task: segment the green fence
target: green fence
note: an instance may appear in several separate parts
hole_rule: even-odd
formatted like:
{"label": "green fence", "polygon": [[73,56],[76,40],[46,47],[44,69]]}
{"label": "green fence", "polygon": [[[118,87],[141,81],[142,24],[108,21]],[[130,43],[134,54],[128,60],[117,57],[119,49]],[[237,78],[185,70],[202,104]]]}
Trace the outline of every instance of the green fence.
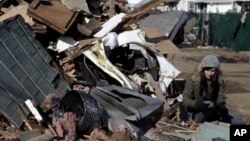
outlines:
{"label": "green fence", "polygon": [[250,49],[250,14],[246,15],[245,23],[242,23],[241,20],[243,13],[228,13],[224,15],[220,14],[210,14],[209,17],[209,44],[212,45],[222,47],[227,47],[237,51],[249,51]]}
{"label": "green fence", "polygon": [[[225,47],[238,51],[250,51],[250,16],[249,12],[246,16],[245,23],[241,22],[242,15],[245,13],[229,13],[225,14],[209,14],[209,42],[208,40],[209,45],[211,45],[221,47]],[[199,29],[203,29],[200,27],[202,26],[201,22],[203,18],[203,14],[194,14],[188,13],[188,17],[197,17],[199,22],[197,26],[199,26]],[[199,40],[201,38],[200,36],[201,30],[199,30],[199,34],[198,36]]]}

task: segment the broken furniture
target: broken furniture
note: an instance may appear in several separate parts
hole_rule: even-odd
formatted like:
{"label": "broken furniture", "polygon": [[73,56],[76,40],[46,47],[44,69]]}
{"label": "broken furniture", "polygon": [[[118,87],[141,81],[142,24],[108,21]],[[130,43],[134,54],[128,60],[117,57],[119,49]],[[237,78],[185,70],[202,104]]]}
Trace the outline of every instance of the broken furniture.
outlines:
{"label": "broken furniture", "polygon": [[43,1],[35,0],[30,4],[30,8],[28,10],[28,15],[29,15],[34,19],[48,26],[58,32],[62,34],[64,34],[71,26],[75,20],[78,14],[78,12],[69,10],[59,1],[54,0],[50,1]]}

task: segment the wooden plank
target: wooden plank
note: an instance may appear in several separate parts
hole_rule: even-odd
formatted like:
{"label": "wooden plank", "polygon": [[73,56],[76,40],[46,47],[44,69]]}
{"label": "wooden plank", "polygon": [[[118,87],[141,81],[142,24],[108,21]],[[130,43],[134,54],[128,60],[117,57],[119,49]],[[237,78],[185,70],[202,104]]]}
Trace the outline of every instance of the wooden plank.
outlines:
{"label": "wooden plank", "polygon": [[64,34],[68,29],[71,25],[77,16],[78,14],[78,12],[71,11],[65,7],[64,6],[63,4],[58,1],[50,1],[49,5],[41,2],[39,4],[35,9],[30,7],[28,10],[28,15],[48,26],[62,34]]}
{"label": "wooden plank", "polygon": [[159,28],[155,27],[142,27],[143,31],[146,33],[147,41],[153,43],[153,47],[157,50],[163,54],[174,54],[179,53],[181,52],[179,48],[174,44],[173,43],[171,40],[167,39],[167,38],[164,34]]}
{"label": "wooden plank", "polygon": [[78,40],[79,44],[79,45],[81,48],[73,54],[68,56],[64,58],[59,61],[61,66],[63,63],[64,65],[64,63],[74,59],[81,55],[83,51],[90,49],[92,47],[91,44],[92,42],[96,40],[97,39],[92,38],[91,39],[87,39],[79,41]]}
{"label": "wooden plank", "polygon": [[151,39],[151,38],[155,38],[165,36],[164,34],[159,28],[150,26],[143,26],[141,27],[146,34],[147,37]]}
{"label": "wooden plank", "polygon": [[168,40],[164,40],[160,42],[155,45],[155,49],[159,51],[163,54],[176,54],[181,52],[179,48],[174,44],[173,43],[172,41],[167,39]]}

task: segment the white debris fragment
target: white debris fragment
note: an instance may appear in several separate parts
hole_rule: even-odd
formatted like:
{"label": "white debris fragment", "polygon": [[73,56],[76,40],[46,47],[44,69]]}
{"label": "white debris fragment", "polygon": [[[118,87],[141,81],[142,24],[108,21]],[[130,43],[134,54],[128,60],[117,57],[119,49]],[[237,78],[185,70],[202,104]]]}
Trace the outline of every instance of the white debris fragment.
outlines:
{"label": "white debris fragment", "polygon": [[98,38],[102,38],[103,37],[115,28],[122,20],[122,18],[127,14],[123,13],[119,13],[121,14],[116,15],[111,18],[105,23],[102,25],[102,29],[95,34],[94,37]]}
{"label": "white debris fragment", "polygon": [[29,99],[25,101],[25,103],[31,112],[34,116],[38,122],[42,122],[43,120],[42,116],[40,114],[36,108],[33,104],[30,99]]}
{"label": "white debris fragment", "polygon": [[102,39],[104,46],[108,46],[109,47],[112,49],[113,49],[118,46],[117,34],[114,32],[110,32],[112,33],[109,33]]}
{"label": "white debris fragment", "polygon": [[56,48],[53,48],[53,46],[50,46],[47,48],[58,52],[59,53],[60,53],[68,49],[75,47],[80,43],[76,41],[73,39],[74,38],[64,36],[60,36],[62,37],[59,37],[56,45]]}
{"label": "white debris fragment", "polygon": [[145,37],[145,33],[140,29],[135,29],[137,30],[126,31],[118,35],[118,42],[119,46],[130,43],[132,43],[144,45],[146,44]]}

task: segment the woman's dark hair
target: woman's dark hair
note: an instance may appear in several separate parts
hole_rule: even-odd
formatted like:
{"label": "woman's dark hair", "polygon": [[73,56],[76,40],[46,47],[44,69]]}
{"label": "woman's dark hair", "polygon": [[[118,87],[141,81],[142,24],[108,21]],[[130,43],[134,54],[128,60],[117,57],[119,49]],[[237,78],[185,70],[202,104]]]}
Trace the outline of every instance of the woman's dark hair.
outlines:
{"label": "woman's dark hair", "polygon": [[212,78],[211,83],[212,90],[212,94],[208,94],[208,90],[207,79],[205,75],[205,69],[207,68],[203,68],[201,72],[200,73],[200,95],[207,96],[207,94],[210,96],[212,96],[212,99],[217,97],[218,96],[219,88],[219,77],[222,73],[220,69],[216,69],[215,72],[215,73]]}

